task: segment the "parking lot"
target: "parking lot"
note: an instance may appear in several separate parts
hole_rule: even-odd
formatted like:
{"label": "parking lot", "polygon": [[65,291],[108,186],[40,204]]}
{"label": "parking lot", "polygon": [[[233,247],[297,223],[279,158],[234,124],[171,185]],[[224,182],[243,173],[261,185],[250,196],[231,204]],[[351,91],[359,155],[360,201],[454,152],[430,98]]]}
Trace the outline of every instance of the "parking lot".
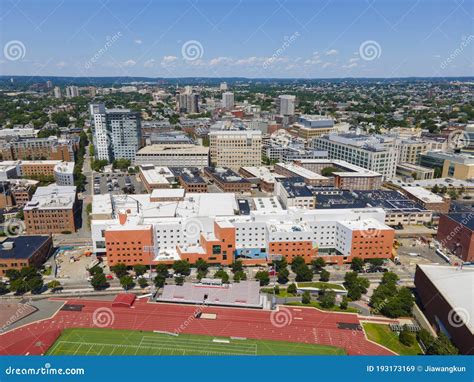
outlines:
{"label": "parking lot", "polygon": [[145,192],[144,188],[141,182],[135,174],[119,173],[113,173],[104,174],[96,173],[93,174],[93,194],[104,194],[108,193],[119,194],[124,193],[124,189],[127,188],[131,191],[128,193],[140,194]]}

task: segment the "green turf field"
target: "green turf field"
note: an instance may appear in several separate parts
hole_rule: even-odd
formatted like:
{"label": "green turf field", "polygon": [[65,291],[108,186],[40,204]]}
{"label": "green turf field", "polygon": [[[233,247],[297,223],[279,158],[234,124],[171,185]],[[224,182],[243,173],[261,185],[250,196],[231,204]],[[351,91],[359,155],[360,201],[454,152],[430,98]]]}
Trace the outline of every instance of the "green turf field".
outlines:
{"label": "green turf field", "polygon": [[212,355],[341,355],[345,354],[344,349],[328,346],[274,341],[242,339],[219,338],[208,336],[181,334],[177,336],[161,333],[105,329],[66,329],[48,351],[47,355]]}

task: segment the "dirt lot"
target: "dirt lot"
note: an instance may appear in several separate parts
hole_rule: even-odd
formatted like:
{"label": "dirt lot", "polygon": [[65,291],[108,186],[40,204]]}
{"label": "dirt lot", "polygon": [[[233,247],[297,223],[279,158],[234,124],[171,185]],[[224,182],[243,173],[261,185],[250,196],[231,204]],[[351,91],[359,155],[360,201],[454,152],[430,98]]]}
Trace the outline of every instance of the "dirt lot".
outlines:
{"label": "dirt lot", "polygon": [[436,254],[434,245],[425,243],[418,239],[401,239],[397,240],[402,244],[397,250],[399,259],[401,263],[402,268],[407,269],[410,273],[414,273],[417,264],[433,264],[431,263],[447,264],[445,260]]}
{"label": "dirt lot", "polygon": [[86,253],[91,249],[84,246],[72,249],[63,251],[58,254],[56,258],[56,262],[58,267],[57,278],[66,278],[72,280],[85,280],[89,275],[87,269],[97,260],[96,255],[86,256]]}

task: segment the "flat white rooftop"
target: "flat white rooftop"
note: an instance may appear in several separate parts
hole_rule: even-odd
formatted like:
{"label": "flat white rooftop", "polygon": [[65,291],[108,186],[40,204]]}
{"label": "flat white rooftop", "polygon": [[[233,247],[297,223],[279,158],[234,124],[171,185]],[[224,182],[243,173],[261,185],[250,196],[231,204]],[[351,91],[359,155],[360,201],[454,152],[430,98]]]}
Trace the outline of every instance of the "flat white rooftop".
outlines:
{"label": "flat white rooftop", "polygon": [[268,183],[274,183],[276,179],[285,178],[285,176],[275,173],[271,172],[269,168],[264,166],[254,167],[256,166],[247,166],[241,168],[253,176],[253,177],[258,178]]}
{"label": "flat white rooftop", "polygon": [[347,228],[352,231],[365,231],[374,232],[382,230],[393,230],[392,228],[377,220],[372,218],[368,218],[363,220],[345,220],[338,222]]}
{"label": "flat white rooftop", "polygon": [[422,187],[418,186],[402,186],[404,187],[400,187],[408,193],[425,202],[432,203],[442,203],[444,199],[440,196]]}
{"label": "flat white rooftop", "polygon": [[73,174],[74,170],[74,167],[75,163],[73,162],[61,162],[57,164],[56,164],[53,170],[59,173],[69,174]]}
{"label": "flat white rooftop", "polygon": [[277,197],[273,196],[274,197],[257,197],[253,198],[255,209],[258,211],[264,210],[265,211],[279,211],[283,210],[283,209]]}
{"label": "flat white rooftop", "polygon": [[423,272],[453,309],[457,308],[468,313],[465,315],[459,314],[460,317],[468,316],[465,324],[472,333],[474,333],[474,304],[474,267],[466,266],[461,269],[453,266],[427,265],[418,265]]}
{"label": "flat white rooftop", "polygon": [[24,208],[24,210],[42,209],[72,209],[76,198],[76,186],[59,186],[55,184],[44,187],[38,187],[31,201],[28,202]]}
{"label": "flat white rooftop", "polygon": [[175,188],[177,189],[170,188],[172,189],[154,189],[151,194],[151,198],[158,198],[156,199],[163,198],[183,198],[185,194],[185,190],[183,189]]}
{"label": "flat white rooftop", "polygon": [[322,180],[329,179],[326,177],[321,175],[314,172],[303,167],[299,166],[289,163],[285,163],[279,162],[281,163],[277,163],[277,165],[285,169],[294,173],[295,175],[300,176],[306,179],[315,180]]}
{"label": "flat white rooftop", "polygon": [[154,144],[152,145],[146,146],[141,149],[137,152],[137,156],[150,155],[150,154],[163,155],[170,155],[174,154],[179,155],[185,153],[190,154],[203,155],[207,155],[209,151],[208,147],[190,144],[174,144],[170,145],[164,144]]}
{"label": "flat white rooftop", "polygon": [[169,169],[168,167],[163,167],[147,165],[145,166],[140,166],[140,171],[143,176],[148,184],[153,185],[165,185],[170,186],[170,183],[167,178],[174,177],[173,173]]}

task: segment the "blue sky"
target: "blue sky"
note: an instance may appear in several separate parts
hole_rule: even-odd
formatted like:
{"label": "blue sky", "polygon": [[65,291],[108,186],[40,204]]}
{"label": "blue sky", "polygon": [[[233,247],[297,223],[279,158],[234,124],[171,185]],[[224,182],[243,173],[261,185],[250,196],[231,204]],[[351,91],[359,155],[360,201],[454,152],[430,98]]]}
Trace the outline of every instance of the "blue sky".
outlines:
{"label": "blue sky", "polygon": [[356,77],[457,76],[474,76],[474,1],[470,0],[312,0],[208,0],[167,0],[0,0],[0,39],[1,43],[0,74],[13,75],[98,76],[127,76],[173,77],[190,76],[296,77],[317,78]]}

